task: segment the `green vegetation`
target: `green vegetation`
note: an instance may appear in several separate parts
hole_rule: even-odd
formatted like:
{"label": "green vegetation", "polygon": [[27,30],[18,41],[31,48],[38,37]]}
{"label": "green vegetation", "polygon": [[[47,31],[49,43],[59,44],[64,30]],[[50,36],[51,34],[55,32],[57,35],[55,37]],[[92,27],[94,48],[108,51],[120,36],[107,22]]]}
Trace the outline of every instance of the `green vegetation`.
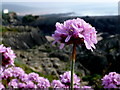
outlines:
{"label": "green vegetation", "polygon": [[18,29],[17,29],[13,27],[8,27],[0,25],[0,33],[9,32],[18,32]]}
{"label": "green vegetation", "polygon": [[90,86],[94,86],[94,88],[101,89],[99,88],[103,88],[102,85],[102,84],[101,80],[102,76],[97,74],[92,74],[94,75],[88,75],[82,78],[83,81],[88,81]]}
{"label": "green vegetation", "polygon": [[34,21],[40,16],[38,16],[27,15],[23,17],[22,20],[23,23],[29,23]]}

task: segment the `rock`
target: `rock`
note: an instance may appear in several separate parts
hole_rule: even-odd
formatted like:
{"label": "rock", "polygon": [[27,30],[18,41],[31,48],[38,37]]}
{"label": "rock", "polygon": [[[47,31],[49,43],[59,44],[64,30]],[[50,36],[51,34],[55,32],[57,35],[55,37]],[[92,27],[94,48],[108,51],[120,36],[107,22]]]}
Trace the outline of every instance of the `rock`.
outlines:
{"label": "rock", "polygon": [[91,74],[103,74],[105,72],[115,71],[120,73],[119,69],[117,68],[119,67],[118,64],[120,64],[118,59],[120,54],[120,35],[115,35],[111,37],[112,36],[110,36],[98,42],[98,44],[96,46],[96,50],[94,50],[94,52],[89,51],[85,49],[84,49],[81,51],[76,52],[78,53],[77,56],[77,60],[76,60],[78,64],[80,62],[86,69],[90,71]]}
{"label": "rock", "polygon": [[52,42],[54,41],[54,38],[50,36],[45,36],[47,40],[47,41]]}
{"label": "rock", "polygon": [[44,35],[43,36],[39,29],[31,28],[31,31],[29,32],[19,32],[21,33],[17,32],[7,32],[3,34],[3,43],[8,45],[15,49],[29,49],[36,45],[41,45],[47,42],[47,40]]}
{"label": "rock", "polygon": [[68,55],[64,53],[60,52],[53,52],[49,54],[49,57],[56,57],[60,59],[62,61],[66,62],[70,60]]}
{"label": "rock", "polygon": [[57,69],[57,68],[61,67],[60,61],[59,58],[52,58],[50,59],[53,64],[53,67]]}
{"label": "rock", "polygon": [[58,77],[56,70],[53,68],[45,68],[45,72],[46,71],[48,75],[57,75]]}
{"label": "rock", "polygon": [[75,66],[75,71],[80,73],[83,78],[85,75],[89,75],[90,73],[90,71],[83,66],[79,61],[76,61]]}
{"label": "rock", "polygon": [[21,58],[25,58],[25,55],[21,54],[20,55]]}

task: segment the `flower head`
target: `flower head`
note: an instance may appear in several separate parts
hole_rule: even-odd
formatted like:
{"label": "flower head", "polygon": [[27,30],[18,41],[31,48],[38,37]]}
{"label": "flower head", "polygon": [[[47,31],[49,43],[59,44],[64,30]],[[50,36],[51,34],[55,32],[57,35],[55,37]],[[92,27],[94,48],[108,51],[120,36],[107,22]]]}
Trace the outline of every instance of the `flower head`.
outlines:
{"label": "flower head", "polygon": [[[66,72],[62,75],[60,75],[60,79],[62,83],[66,85],[70,85],[71,81],[71,71],[67,71],[69,72]],[[74,74],[74,85],[80,85],[80,79],[76,76],[78,75]]]}
{"label": "flower head", "polygon": [[94,43],[95,44],[97,43],[96,34],[97,33],[94,27],[93,27],[88,23],[87,23],[82,19],[78,18],[76,19],[70,20],[66,20],[63,24],[58,22],[56,24],[56,30],[54,34],[52,34],[52,35],[55,40],[53,43],[53,44],[57,42],[60,43],[61,43],[60,49],[61,48],[65,47],[64,46],[64,44],[80,44],[84,43],[87,49],[91,49],[91,51],[93,47],[95,49]]}
{"label": "flower head", "polygon": [[14,58],[16,57],[13,51],[10,47],[6,47],[2,45],[4,44],[0,45],[0,54],[2,58],[2,65],[3,67],[7,67],[9,65],[14,65]]}
{"label": "flower head", "polygon": [[37,87],[40,88],[49,88],[50,87],[50,83],[49,80],[43,77],[39,77],[38,80],[38,82]]}
{"label": "flower head", "polygon": [[116,88],[120,87],[120,74],[119,74],[115,72],[110,72],[109,74],[104,76],[102,79],[102,84],[104,87],[105,88]]}
{"label": "flower head", "polygon": [[0,53],[5,52],[6,51],[6,47],[2,46],[4,45],[2,43],[0,46]]}
{"label": "flower head", "polygon": [[24,83],[18,83],[18,88],[25,88],[26,86],[26,84]]}
{"label": "flower head", "polygon": [[25,74],[24,70],[22,68],[18,67],[13,67],[12,70],[11,74],[12,73],[14,77],[19,77]]}
{"label": "flower head", "polygon": [[62,81],[58,80],[53,80],[51,84],[52,87],[55,88],[62,88],[66,86],[60,82]]}
{"label": "flower head", "polygon": [[28,76],[28,78],[29,80],[37,82],[39,77],[39,75],[38,74],[33,72],[34,73],[30,73]]}
{"label": "flower head", "polygon": [[7,79],[13,76],[12,70],[13,72],[12,68],[8,68],[3,71],[5,72],[2,72],[2,74],[0,76],[1,79]]}
{"label": "flower head", "polygon": [[20,74],[19,78],[22,82],[26,82],[29,81],[28,76],[29,75],[25,73],[21,75]]}
{"label": "flower head", "polygon": [[19,83],[18,79],[13,79],[8,83],[9,89],[10,87],[14,88],[18,88],[18,83]]}
{"label": "flower head", "polygon": [[35,84],[31,81],[27,81],[26,84],[25,88],[31,88],[32,89],[37,88],[36,84]]}
{"label": "flower head", "polygon": [[9,84],[7,86],[10,88],[32,88],[30,89],[37,88],[49,88],[50,87],[50,83],[49,80],[43,77],[40,77],[37,73],[31,72],[33,73],[26,74],[24,70],[22,68],[18,67],[12,67],[5,69],[0,76],[0,80],[4,80]]}

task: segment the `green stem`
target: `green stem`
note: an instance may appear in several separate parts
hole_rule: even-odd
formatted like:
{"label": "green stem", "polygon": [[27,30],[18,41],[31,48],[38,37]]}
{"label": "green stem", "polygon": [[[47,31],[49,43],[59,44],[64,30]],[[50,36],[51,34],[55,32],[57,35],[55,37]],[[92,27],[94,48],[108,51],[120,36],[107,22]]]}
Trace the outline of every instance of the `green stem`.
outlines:
{"label": "green stem", "polygon": [[71,90],[74,90],[74,68],[76,57],[76,44],[73,45],[72,57],[71,70]]}

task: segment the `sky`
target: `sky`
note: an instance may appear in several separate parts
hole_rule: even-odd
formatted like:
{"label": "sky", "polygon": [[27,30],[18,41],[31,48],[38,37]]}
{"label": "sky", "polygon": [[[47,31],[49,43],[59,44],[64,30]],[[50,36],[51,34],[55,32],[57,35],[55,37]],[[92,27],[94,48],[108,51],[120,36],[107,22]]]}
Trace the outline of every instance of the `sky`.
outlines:
{"label": "sky", "polygon": [[[14,11],[21,15],[26,14],[31,14],[32,11],[32,14],[38,14],[36,15],[42,14],[40,15],[44,14],[65,13],[73,13],[74,11],[75,15],[117,15],[118,13],[118,4],[119,0],[2,0],[3,4],[1,5],[5,6],[1,8],[4,9],[9,9],[10,11]],[[7,2],[9,4],[4,4]],[[23,2],[28,2],[26,3]],[[51,2],[53,3],[50,3]]]}
{"label": "sky", "polygon": [[117,4],[120,0],[0,0],[3,2],[117,2]]}

